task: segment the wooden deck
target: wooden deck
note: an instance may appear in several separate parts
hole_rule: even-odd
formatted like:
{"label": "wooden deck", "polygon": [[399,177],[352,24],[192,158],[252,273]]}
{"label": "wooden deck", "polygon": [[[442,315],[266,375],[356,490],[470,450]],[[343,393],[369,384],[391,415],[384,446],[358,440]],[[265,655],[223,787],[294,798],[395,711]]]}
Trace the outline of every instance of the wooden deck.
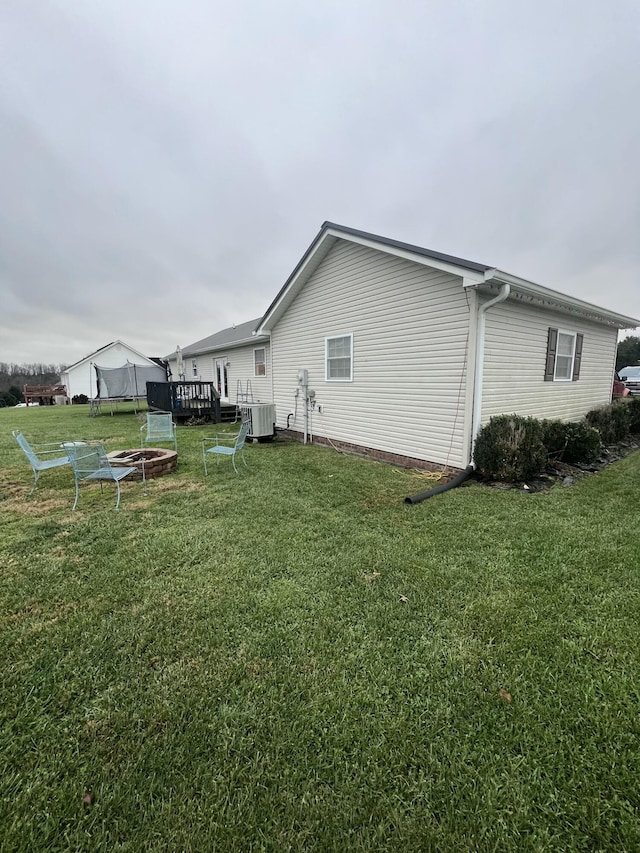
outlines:
{"label": "wooden deck", "polygon": [[67,398],[67,393],[66,386],[60,383],[46,386],[33,386],[25,385],[23,391],[24,400],[27,406],[36,402],[40,405],[55,405],[55,397],[63,397]]}
{"label": "wooden deck", "polygon": [[197,381],[181,381],[177,382],[147,382],[147,402],[150,410],[170,412],[176,420],[186,420],[193,419],[220,422],[222,418],[220,397],[213,383]]}

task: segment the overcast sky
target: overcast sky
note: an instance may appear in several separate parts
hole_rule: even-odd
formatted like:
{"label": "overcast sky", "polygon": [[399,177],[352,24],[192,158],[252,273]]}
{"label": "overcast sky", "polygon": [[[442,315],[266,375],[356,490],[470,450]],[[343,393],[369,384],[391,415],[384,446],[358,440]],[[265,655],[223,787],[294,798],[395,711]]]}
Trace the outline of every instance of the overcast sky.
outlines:
{"label": "overcast sky", "polygon": [[71,363],[118,337],[148,355],[164,355],[228,326],[262,314],[326,219],[491,265],[633,317],[640,316],[640,1],[631,0],[326,0],[322,3],[286,0],[0,0],[0,361]]}

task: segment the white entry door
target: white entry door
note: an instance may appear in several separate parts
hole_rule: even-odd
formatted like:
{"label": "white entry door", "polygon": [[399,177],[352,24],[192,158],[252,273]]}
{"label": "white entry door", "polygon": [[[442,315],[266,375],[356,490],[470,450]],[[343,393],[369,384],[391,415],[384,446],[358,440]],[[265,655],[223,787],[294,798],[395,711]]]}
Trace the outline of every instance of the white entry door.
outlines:
{"label": "white entry door", "polygon": [[228,393],[228,384],[227,357],[215,359],[215,370],[214,374],[215,378],[216,386],[222,402],[228,402],[229,398]]}

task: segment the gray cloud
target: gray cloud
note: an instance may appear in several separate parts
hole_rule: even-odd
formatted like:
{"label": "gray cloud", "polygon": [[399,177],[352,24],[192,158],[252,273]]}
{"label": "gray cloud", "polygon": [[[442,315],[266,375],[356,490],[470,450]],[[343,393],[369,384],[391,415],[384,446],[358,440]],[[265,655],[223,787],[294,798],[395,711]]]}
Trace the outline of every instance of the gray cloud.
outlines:
{"label": "gray cloud", "polygon": [[117,337],[155,356],[262,313],[325,219],[486,262],[633,316],[639,316],[640,138],[639,95],[640,8],[634,0],[565,2],[489,0],[465,5],[417,0],[306,4],[285,0],[215,6],[204,0],[128,2],[124,0],[24,0],[0,7],[0,44],[4,69],[0,82],[0,360],[71,362]]}

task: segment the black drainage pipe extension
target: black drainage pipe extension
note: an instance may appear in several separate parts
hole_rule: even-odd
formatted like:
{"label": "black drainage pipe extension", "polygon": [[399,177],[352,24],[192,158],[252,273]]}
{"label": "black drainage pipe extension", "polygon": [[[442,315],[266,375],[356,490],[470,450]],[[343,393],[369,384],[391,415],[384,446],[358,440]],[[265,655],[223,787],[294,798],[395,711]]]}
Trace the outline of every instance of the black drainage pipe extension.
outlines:
{"label": "black drainage pipe extension", "polygon": [[404,502],[408,504],[416,504],[428,498],[455,488],[460,485],[474,473],[474,466],[470,465],[449,482],[434,487],[426,491],[405,498]]}

